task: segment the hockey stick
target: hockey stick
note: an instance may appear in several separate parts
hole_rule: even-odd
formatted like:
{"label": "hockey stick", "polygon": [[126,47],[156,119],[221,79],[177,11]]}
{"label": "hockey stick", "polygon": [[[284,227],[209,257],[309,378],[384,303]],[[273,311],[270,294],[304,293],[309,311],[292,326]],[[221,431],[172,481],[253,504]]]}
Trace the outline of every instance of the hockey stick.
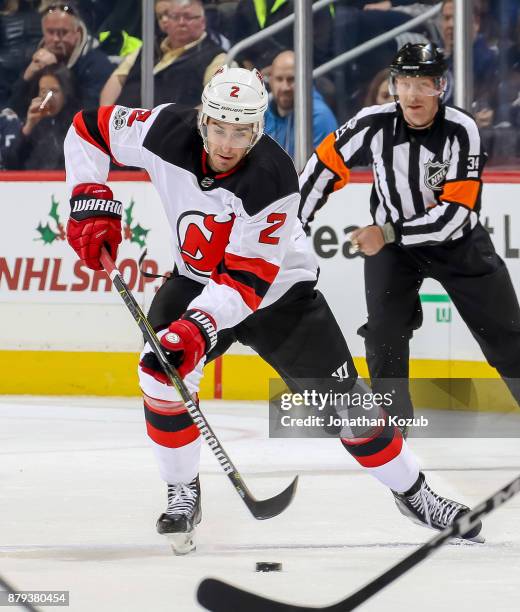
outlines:
{"label": "hockey stick", "polygon": [[161,344],[152,327],[133,296],[107,250],[103,246],[101,256],[101,263],[142,332],[172,384],[178,391],[189,414],[236,490],[254,517],[259,520],[268,519],[278,515],[288,507],[294,496],[298,480],[297,476],[285,490],[274,497],[263,500],[257,500],[251,493],[229,457],[224,450],[205,417],[193,401],[190,393],[174,367],[168,361]]}
{"label": "hockey stick", "polygon": [[21,606],[29,612],[40,612],[37,608],[33,607],[31,603],[22,600],[21,596],[22,592],[16,589],[10,584],[0,576],[0,588],[4,590],[7,594],[15,597],[15,599],[12,603],[7,601],[4,603],[0,603],[0,605],[13,606]]}
{"label": "hockey stick", "polygon": [[216,579],[204,579],[198,587],[197,598],[200,604],[212,612],[289,612],[306,612],[319,610],[327,612],[348,612],[353,610],[394,581],[438,549],[451,538],[461,536],[468,532],[479,518],[490,513],[511,498],[520,491],[520,475],[472,510],[459,518],[451,525],[388,570],[342,601],[323,607],[310,607],[284,603],[271,600],[238,588]]}

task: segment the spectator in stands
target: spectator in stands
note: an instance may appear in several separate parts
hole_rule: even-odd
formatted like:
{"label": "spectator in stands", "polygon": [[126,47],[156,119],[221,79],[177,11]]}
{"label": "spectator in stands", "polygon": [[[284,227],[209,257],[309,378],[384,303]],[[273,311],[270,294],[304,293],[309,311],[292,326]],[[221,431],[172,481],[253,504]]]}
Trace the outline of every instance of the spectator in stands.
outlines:
{"label": "spectator in stands", "polygon": [[[294,12],[294,0],[240,0],[236,8],[233,44],[248,37],[281,20]],[[287,27],[278,33],[246,49],[238,56],[238,60],[248,68],[256,67],[260,70],[271,64],[272,58],[278,53],[293,46],[293,27]],[[331,40],[334,11],[334,7],[328,7],[314,13],[314,65],[318,66],[331,58]]]}
{"label": "spectator in stands", "polygon": [[[141,17],[142,5],[142,0],[79,0],[83,19],[88,29],[92,34],[97,36],[101,31],[110,30],[124,30],[133,36],[141,37],[142,27]],[[49,4],[56,0],[44,0],[44,3]]]}
{"label": "spectator in stands", "polygon": [[520,128],[520,14],[516,21],[516,27],[514,32],[515,40],[505,55],[505,67],[506,73],[505,78],[501,84],[504,90],[502,103],[503,109],[501,119],[518,129]]}
{"label": "spectator in stands", "polygon": [[98,42],[89,35],[76,7],[71,1],[43,5],[41,22],[43,34],[43,39],[33,55],[32,60],[25,70],[22,77],[15,83],[9,104],[21,117],[25,113],[37,89],[33,80],[34,76],[45,66],[56,64],[64,65],[70,69],[76,82],[78,95],[81,106],[85,108],[97,106],[101,89],[113,70],[113,66],[106,55],[98,48]]}
{"label": "spectator in stands", "polygon": [[[295,69],[295,57],[293,51],[287,50],[277,55],[272,63],[269,83],[272,95],[265,117],[265,132],[280,144],[290,156],[294,158],[294,91]],[[313,126],[313,143],[315,147],[331,132],[337,128],[337,122],[331,110],[326,104],[320,93],[313,86],[313,112],[312,116]]]}
{"label": "spectator in stands", "polygon": [[0,112],[0,170],[6,169],[6,160],[9,156],[12,145],[17,138],[22,126],[22,125],[16,113],[8,108],[6,108]]}
{"label": "spectator in stands", "polygon": [[225,50],[228,51],[231,46],[231,39],[234,33],[233,26],[236,7],[238,0],[204,0],[204,4],[206,19],[206,29],[211,38]]}
{"label": "spectator in stands", "polygon": [[[155,0],[155,12],[160,30],[167,36],[160,45],[161,57],[154,67],[154,104],[173,102],[192,107],[200,105],[200,97],[204,86],[219,67],[224,64],[226,57],[223,49],[210,39],[206,32],[204,8],[201,0]],[[141,70],[140,51],[129,55],[113,73],[103,89],[100,99],[100,105],[109,105],[116,102],[128,106],[141,106]]]}
{"label": "spectator in stands", "polygon": [[112,0],[108,2],[104,0],[81,0],[82,12],[85,18],[89,15],[87,27],[100,41],[100,48],[110,57],[115,59],[118,64],[121,58],[136,50],[141,46],[142,28],[142,0]]}
{"label": "spectator in stands", "polygon": [[[497,104],[496,97],[497,85],[498,57],[496,52],[488,46],[483,36],[479,34],[480,24],[479,6],[475,3],[473,7],[473,34],[474,38],[473,47],[474,102],[473,107],[473,113],[477,123],[480,128],[492,126]],[[442,0],[441,19],[441,29],[444,51],[449,67],[447,90],[444,99],[446,104],[454,104],[453,54],[454,10],[453,0]]]}
{"label": "spectator in stands", "polygon": [[[395,0],[391,2],[368,2],[364,0],[340,0],[336,6],[333,41],[334,55],[339,55],[353,49],[366,42],[410,21],[414,13],[412,9],[419,8],[423,10],[431,8],[438,0],[424,0],[420,3],[414,2],[412,7],[410,0]],[[352,116],[362,107],[369,84],[378,72],[390,64],[399,48],[408,42],[415,43],[426,43],[431,37],[432,26],[428,23],[416,25],[411,32],[407,32],[390,39],[338,68],[334,73],[338,95],[337,115],[341,122]]]}
{"label": "spectator in stands", "polygon": [[36,8],[37,0],[0,0],[0,108],[5,107],[11,94],[12,85],[24,70],[38,42],[41,38],[41,20]]}
{"label": "spectator in stands", "polygon": [[394,102],[394,98],[389,91],[389,87],[390,69],[384,69],[377,73],[369,85],[364,106],[366,107]]}
{"label": "spectator in stands", "polygon": [[[32,100],[26,113],[27,118],[23,126],[19,130],[5,157],[5,166],[10,169],[26,170],[45,169],[64,169],[63,142],[74,115],[80,108],[74,92],[73,79],[70,70],[63,65],[53,64],[42,69],[35,77],[39,87],[37,96]],[[49,91],[52,95],[42,110],[41,105]]]}

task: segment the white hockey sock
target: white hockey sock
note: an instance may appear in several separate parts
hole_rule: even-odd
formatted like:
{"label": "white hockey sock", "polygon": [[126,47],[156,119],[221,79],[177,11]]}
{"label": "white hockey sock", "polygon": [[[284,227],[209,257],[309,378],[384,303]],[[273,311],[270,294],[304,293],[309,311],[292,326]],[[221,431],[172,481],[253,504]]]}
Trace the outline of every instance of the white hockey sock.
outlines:
{"label": "white hockey sock", "polygon": [[370,473],[382,483],[394,491],[401,493],[405,492],[413,486],[419,477],[420,467],[417,459],[415,455],[410,449],[404,440],[399,454],[383,465],[365,468]]}
{"label": "white hockey sock", "polygon": [[170,484],[183,483],[188,484],[196,477],[199,472],[201,441],[200,436],[190,443],[178,448],[170,448],[160,445],[149,437],[149,442],[152,448],[159,470],[160,476],[166,483]]}

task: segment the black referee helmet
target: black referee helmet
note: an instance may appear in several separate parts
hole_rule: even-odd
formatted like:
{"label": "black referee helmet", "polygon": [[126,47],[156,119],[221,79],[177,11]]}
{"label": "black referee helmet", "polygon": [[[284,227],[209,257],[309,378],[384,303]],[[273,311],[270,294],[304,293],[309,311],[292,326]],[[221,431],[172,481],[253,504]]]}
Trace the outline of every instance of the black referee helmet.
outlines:
{"label": "black referee helmet", "polygon": [[434,87],[425,95],[438,96],[442,99],[447,86],[447,63],[443,54],[433,43],[427,43],[417,44],[407,43],[398,52],[390,66],[389,89],[390,94],[397,98],[397,77],[428,77],[434,79]]}
{"label": "black referee helmet", "polygon": [[440,77],[444,76],[447,70],[447,64],[443,54],[434,43],[430,43],[416,44],[406,43],[398,52],[390,66],[391,74],[403,76],[430,77]]}

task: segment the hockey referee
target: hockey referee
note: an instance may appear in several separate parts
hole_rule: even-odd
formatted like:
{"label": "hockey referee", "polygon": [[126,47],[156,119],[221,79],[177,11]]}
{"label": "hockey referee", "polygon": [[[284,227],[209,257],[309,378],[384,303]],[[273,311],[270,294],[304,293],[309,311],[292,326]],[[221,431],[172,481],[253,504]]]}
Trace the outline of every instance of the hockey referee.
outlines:
{"label": "hockey referee", "polygon": [[496,252],[488,233],[479,222],[482,185],[481,177],[486,158],[477,126],[473,118],[461,109],[444,105],[442,99],[446,84],[446,62],[442,53],[432,44],[407,44],[400,49],[390,67],[390,90],[395,102],[365,108],[321,143],[309,160],[300,178],[301,198],[300,216],[307,226],[331,193],[348,184],[350,170],[357,166],[372,166],[374,179],[370,202],[373,224],[352,232],[352,247],[366,255],[364,269],[368,321],[357,332],[365,338],[366,356],[374,388],[383,392],[391,389],[397,396],[394,405],[408,417],[413,413],[408,387],[409,365],[409,340],[423,322],[419,291],[425,277],[434,278],[443,286],[481,348],[487,360],[502,376],[516,400],[520,404],[520,308],[507,268]]}

